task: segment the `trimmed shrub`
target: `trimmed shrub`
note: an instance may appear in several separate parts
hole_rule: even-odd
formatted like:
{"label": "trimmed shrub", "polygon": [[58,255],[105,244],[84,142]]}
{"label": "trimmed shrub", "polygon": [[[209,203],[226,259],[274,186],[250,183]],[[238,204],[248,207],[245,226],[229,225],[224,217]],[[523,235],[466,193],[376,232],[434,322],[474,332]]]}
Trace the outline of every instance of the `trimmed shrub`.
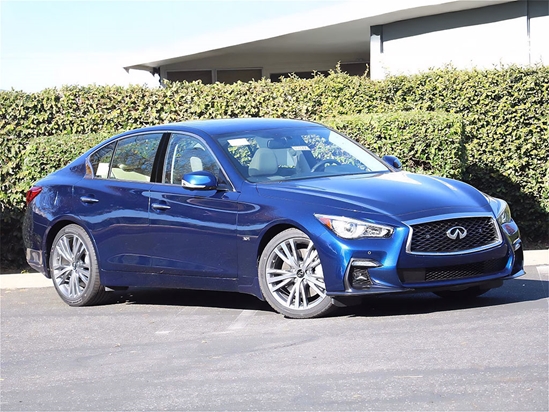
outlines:
{"label": "trimmed shrub", "polygon": [[[54,171],[65,166],[77,157],[109,136],[106,132],[101,134],[77,135],[63,135],[33,138],[28,143],[21,151],[18,157],[15,153],[9,163],[13,164],[18,163],[16,178],[8,182],[12,184],[9,191],[2,190],[2,229],[0,233],[0,242],[2,253],[2,265],[22,265],[24,261],[24,251],[21,228],[22,219],[24,214],[25,200],[24,195],[34,182]],[[6,141],[0,139],[0,143]],[[6,183],[2,178],[2,184]]]}
{"label": "trimmed shrub", "polygon": [[333,128],[340,131],[381,156],[389,154],[399,157],[405,170],[420,173],[431,174],[458,179],[462,179],[464,170],[465,150],[463,139],[463,129],[461,116],[442,112],[427,112],[409,111],[411,112],[382,113],[348,116],[327,120],[323,123]]}
{"label": "trimmed shrub", "polygon": [[[500,69],[461,71],[450,68],[432,71],[412,76],[395,76],[380,82],[335,72],[325,77],[320,75],[308,80],[291,77],[274,84],[268,80],[245,83],[204,85],[200,83],[168,83],[166,88],[150,89],[143,87],[94,86],[84,87],[71,86],[34,93],[0,91],[0,187],[2,264],[24,258],[11,253],[14,233],[19,231],[24,192],[28,188],[30,176],[22,175],[24,152],[31,139],[42,136],[100,133],[113,134],[117,131],[155,124],[201,118],[244,117],[288,117],[321,121],[346,116],[391,112],[395,114],[373,116],[369,121],[347,119],[331,124],[356,138],[370,135],[365,144],[381,154],[390,152],[401,157],[407,167],[464,179],[489,194],[508,200],[525,239],[536,242],[549,242],[549,66],[522,68],[512,66]],[[465,154],[448,135],[446,126],[462,128],[462,132]],[[401,111],[417,111],[434,112],[431,125],[428,117],[412,114],[408,125]],[[440,112],[457,115],[462,119],[461,127],[451,120],[442,121]],[[392,142],[401,134],[407,137],[398,143]],[[457,157],[464,160],[461,165],[452,164]],[[388,146],[390,150],[381,145],[384,140]],[[442,153],[449,153],[445,162]]]}

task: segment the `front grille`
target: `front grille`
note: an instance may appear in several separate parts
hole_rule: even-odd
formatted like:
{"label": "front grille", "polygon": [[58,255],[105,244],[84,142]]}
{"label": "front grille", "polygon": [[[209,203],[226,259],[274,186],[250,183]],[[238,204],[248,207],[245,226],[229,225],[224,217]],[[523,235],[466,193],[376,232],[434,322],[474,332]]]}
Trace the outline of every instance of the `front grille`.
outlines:
{"label": "front grille", "polygon": [[[412,253],[454,253],[488,247],[500,243],[501,239],[494,219],[490,217],[472,217],[465,218],[442,220],[412,225],[413,232],[409,251]],[[462,229],[466,229],[466,235],[462,237],[456,231],[464,233]],[[448,235],[449,231],[453,234],[459,235],[453,239]]]}
{"label": "front grille", "polygon": [[502,271],[506,266],[508,260],[507,256],[502,258],[468,264],[428,268],[412,269],[403,269],[399,270],[399,276],[403,283],[431,282],[435,281],[461,279],[470,278],[493,274]]}

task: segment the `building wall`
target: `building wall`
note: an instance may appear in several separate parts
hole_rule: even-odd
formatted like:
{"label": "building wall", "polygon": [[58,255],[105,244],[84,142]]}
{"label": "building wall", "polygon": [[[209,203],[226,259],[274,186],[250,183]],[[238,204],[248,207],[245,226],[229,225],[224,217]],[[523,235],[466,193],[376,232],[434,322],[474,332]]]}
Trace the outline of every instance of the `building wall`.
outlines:
{"label": "building wall", "polygon": [[163,66],[161,66],[161,78],[169,78],[168,72],[186,71],[193,70],[213,70],[213,81],[217,81],[216,74],[216,70],[233,69],[261,69],[263,77],[269,78],[271,74],[276,73],[301,72],[324,71],[334,69],[338,62],[345,63],[358,62],[362,62],[366,70],[368,54],[366,50],[362,56],[358,56],[354,53],[350,54],[331,54],[327,55],[309,54],[283,54],[257,53],[245,55],[233,54],[227,53],[220,56],[210,56],[186,62]]}
{"label": "building wall", "polygon": [[529,20],[530,48],[530,64],[536,64],[541,63],[549,66],[549,1],[542,0],[544,1],[530,1],[528,10]]}
{"label": "building wall", "polygon": [[513,64],[525,65],[541,61],[549,64],[549,55],[547,51],[549,18],[547,9],[549,2],[525,0],[510,3],[463,11],[411,19],[373,27],[371,31],[371,77],[376,80],[391,75],[415,73],[450,64],[458,68],[491,68],[495,66]]}

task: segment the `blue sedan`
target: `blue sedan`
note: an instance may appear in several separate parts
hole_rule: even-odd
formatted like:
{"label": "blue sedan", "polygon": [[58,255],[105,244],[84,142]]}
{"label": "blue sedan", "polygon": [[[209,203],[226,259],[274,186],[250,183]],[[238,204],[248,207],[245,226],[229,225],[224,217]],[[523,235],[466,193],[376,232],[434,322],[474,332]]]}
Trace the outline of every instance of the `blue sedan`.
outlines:
{"label": "blue sedan", "polygon": [[27,192],[27,210],[23,228],[27,262],[52,280],[59,295],[71,307],[98,304],[107,292],[132,286],[235,291],[251,294],[267,301],[276,311],[290,318],[308,318],[323,315],[335,307],[355,302],[368,295],[427,290],[448,298],[471,298],[502,285],[503,281],[523,275],[523,254],[519,231],[506,202],[489,196],[464,183],[449,179],[403,172],[397,158],[388,155],[382,159],[346,137],[316,122],[278,119],[229,119],[175,123],[134,130],[112,137],[40,181]]}

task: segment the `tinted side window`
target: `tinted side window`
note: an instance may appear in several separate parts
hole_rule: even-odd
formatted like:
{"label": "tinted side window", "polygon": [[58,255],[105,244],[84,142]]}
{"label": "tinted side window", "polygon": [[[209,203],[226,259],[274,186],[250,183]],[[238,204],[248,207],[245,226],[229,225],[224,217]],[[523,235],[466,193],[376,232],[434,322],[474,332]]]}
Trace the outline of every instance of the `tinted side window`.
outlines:
{"label": "tinted side window", "polygon": [[107,178],[109,174],[109,169],[116,142],[114,142],[100,149],[94,153],[89,157],[89,160],[93,170],[94,177],[99,178]]}
{"label": "tinted side window", "polygon": [[118,141],[113,157],[109,175],[110,179],[137,181],[150,181],[155,157],[162,135],[163,134],[143,134],[122,139]]}
{"label": "tinted side window", "polygon": [[209,171],[219,178],[220,169],[216,161],[201,141],[193,137],[185,135],[173,134],[170,138],[167,149],[163,172],[163,183],[176,184],[180,185],[184,174],[197,171]]}

